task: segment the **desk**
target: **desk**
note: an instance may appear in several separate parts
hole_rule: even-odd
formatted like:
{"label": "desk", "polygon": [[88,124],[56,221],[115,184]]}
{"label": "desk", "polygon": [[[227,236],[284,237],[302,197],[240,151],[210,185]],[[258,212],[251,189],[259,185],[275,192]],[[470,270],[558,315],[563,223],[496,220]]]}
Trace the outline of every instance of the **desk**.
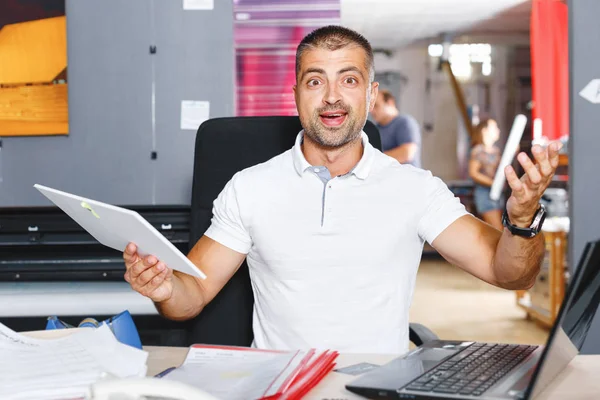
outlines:
{"label": "desk", "polygon": [[[558,377],[536,400],[586,400],[598,398],[600,391],[600,355],[581,355],[576,357]],[[354,376],[332,372],[319,383],[305,398],[312,400],[322,400],[327,399],[334,400],[365,399],[348,391],[343,386],[357,377]],[[183,361],[187,352],[187,348],[166,347],[155,347],[149,346],[144,348],[149,352],[148,367],[148,375],[153,375],[169,367],[180,365]],[[396,356],[388,355],[341,354],[337,360],[337,367],[343,367],[362,362],[366,362],[381,365],[392,360]]]}
{"label": "desk", "polygon": [[[600,392],[600,355],[578,355],[566,368],[546,389],[536,400],[582,400],[597,399]],[[338,400],[365,399],[344,389],[345,384],[356,378],[355,376],[332,372],[312,390],[308,394],[304,399],[317,400]],[[187,353],[188,348],[178,347],[145,346],[144,349],[149,352],[148,365],[148,376],[152,376],[172,366],[179,366],[183,361]],[[385,364],[393,359],[395,355],[341,354],[336,361],[338,367],[343,367],[362,362],[367,362],[379,365]],[[27,335],[40,338],[61,337],[75,330],[51,330],[24,333]]]}

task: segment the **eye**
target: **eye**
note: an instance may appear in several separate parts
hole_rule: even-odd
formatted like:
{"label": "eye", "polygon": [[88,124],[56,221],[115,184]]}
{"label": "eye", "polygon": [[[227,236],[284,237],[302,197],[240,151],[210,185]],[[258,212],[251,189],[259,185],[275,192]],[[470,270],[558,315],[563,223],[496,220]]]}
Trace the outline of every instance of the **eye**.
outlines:
{"label": "eye", "polygon": [[310,79],[307,83],[307,84],[309,87],[313,87],[319,85],[320,83],[321,82],[317,79]]}
{"label": "eye", "polygon": [[348,77],[344,79],[344,83],[348,84],[353,85],[359,82],[353,77]]}

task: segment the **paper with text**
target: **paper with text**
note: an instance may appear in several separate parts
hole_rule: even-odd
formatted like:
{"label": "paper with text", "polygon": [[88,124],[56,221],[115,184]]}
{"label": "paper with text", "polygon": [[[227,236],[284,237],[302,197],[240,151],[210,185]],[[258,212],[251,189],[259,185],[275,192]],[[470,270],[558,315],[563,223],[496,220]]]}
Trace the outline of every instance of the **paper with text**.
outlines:
{"label": "paper with text", "polygon": [[91,384],[105,378],[116,377],[145,376],[146,370],[147,352],[123,344],[117,341],[108,326],[103,325],[98,328],[84,328],[70,335],[55,339],[39,339],[28,337],[13,331],[0,323],[0,399],[67,399],[83,397]]}
{"label": "paper with text", "polygon": [[197,101],[183,100],[181,103],[181,111],[180,130],[190,130],[197,131],[200,125],[205,121],[209,119],[210,113],[210,102],[206,101]]}
{"label": "paper with text", "polygon": [[231,399],[256,399],[276,395],[286,389],[308,359],[312,353],[308,350],[290,351],[272,351],[249,348],[220,346],[192,346],[182,366],[167,375],[162,379],[176,380],[199,388],[218,398]]}

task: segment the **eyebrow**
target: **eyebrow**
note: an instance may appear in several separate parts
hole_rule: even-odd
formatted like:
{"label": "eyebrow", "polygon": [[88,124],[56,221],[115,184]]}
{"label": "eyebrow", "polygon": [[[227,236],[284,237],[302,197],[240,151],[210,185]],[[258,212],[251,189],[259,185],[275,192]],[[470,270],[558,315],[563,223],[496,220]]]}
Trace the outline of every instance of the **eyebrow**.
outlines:
{"label": "eyebrow", "polygon": [[352,66],[351,66],[338,71],[338,75],[345,74],[343,73],[350,72],[357,72],[363,79],[364,77],[362,72],[359,68]]}
{"label": "eyebrow", "polygon": [[[361,78],[364,78],[362,71],[358,68],[354,66],[350,66],[342,69],[337,72],[337,76],[343,74],[347,72],[356,72],[360,74]],[[323,74],[321,75],[326,75],[326,73],[324,69],[318,68],[312,67],[314,68],[309,68],[305,71],[302,74],[302,76],[301,81],[308,74],[312,73]]]}
{"label": "eyebrow", "polygon": [[301,77],[303,80],[305,76],[311,73],[315,73],[324,75],[326,74],[324,70],[325,69],[317,68],[316,68],[312,67],[314,68],[309,68],[303,72]]}

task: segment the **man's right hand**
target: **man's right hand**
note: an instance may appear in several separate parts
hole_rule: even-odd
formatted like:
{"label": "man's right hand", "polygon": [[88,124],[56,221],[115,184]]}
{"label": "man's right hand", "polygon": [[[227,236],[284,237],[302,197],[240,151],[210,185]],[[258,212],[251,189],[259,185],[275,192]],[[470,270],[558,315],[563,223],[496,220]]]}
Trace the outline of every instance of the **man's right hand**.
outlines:
{"label": "man's right hand", "polygon": [[154,255],[149,255],[143,258],[138,255],[137,250],[137,246],[133,243],[129,243],[124,251],[123,256],[125,262],[126,270],[124,278],[131,286],[136,291],[149,298],[156,303],[165,301],[171,298],[173,291],[173,271],[160,261]]}

